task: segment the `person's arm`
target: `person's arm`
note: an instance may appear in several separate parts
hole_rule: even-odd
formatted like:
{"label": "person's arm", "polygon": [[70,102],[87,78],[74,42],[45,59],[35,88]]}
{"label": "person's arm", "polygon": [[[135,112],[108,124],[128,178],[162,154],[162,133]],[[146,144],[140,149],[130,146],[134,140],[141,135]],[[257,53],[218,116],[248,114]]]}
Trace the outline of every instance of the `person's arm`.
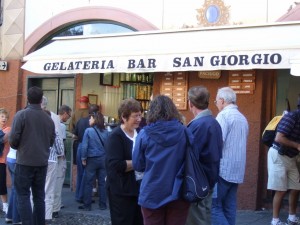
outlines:
{"label": "person's arm", "polygon": [[[124,141],[120,133],[112,133],[108,138],[106,146],[106,158],[108,169],[113,170],[118,173],[121,174],[128,172],[132,170],[132,160],[126,160],[125,155],[125,149],[126,147]],[[114,129],[118,129],[120,128],[116,128]]]}
{"label": "person's arm", "polygon": [[228,129],[228,125],[226,120],[225,115],[221,114],[223,113],[221,112],[217,115],[216,119],[218,122],[222,130],[222,135],[223,143],[226,139],[227,135],[230,130]]}
{"label": "person's arm", "polygon": [[281,145],[297,149],[299,152],[300,150],[300,144],[296,142],[292,141],[287,138],[286,138],[285,134],[281,133],[282,132],[277,132],[275,139],[275,142],[279,143]]}
{"label": "person's arm", "polygon": [[81,157],[82,163],[85,167],[86,163],[88,149],[89,135],[89,129],[86,129],[84,133],[83,139],[81,145],[81,155],[82,153]]}
{"label": "person's arm", "polygon": [[20,141],[23,129],[24,124],[21,118],[22,114],[19,114],[17,113],[14,118],[12,125],[10,134],[9,135],[9,143],[11,147],[17,150],[19,146]]}
{"label": "person's arm", "polygon": [[55,140],[53,147],[55,147],[55,149],[57,156],[62,156],[64,153],[64,144],[62,139],[58,134],[57,132]]}
{"label": "person's arm", "polygon": [[133,170],[132,160],[126,160],[126,168],[125,172],[128,172]]}

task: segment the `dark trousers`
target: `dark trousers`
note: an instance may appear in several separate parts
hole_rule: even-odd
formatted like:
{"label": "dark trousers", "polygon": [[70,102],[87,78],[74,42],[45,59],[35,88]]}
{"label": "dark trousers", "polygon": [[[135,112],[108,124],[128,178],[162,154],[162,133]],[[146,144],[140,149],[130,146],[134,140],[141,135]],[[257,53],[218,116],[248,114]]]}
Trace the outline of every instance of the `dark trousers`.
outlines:
{"label": "dark trousers", "polygon": [[188,214],[190,203],[187,202],[182,200],[177,200],[169,203],[164,206],[161,207],[156,209],[151,209],[142,207],[142,212],[144,220],[144,225],[184,225],[186,221]]}
{"label": "dark trousers", "polygon": [[143,225],[143,220],[140,207],[137,203],[138,199],[138,197],[129,196],[125,196],[115,195],[111,193],[108,188],[107,192],[109,200],[110,211],[111,217],[111,221],[112,225]]}
{"label": "dark trousers", "polygon": [[6,164],[4,163],[0,163],[0,195],[7,195],[6,177]]}
{"label": "dark trousers", "polygon": [[81,156],[81,143],[79,143],[77,151],[76,159],[77,163],[77,171],[76,184],[75,199],[78,201],[83,201],[84,190],[85,182],[85,168],[82,163]]}
{"label": "dark trousers", "polygon": [[[47,166],[34,167],[32,166],[27,166],[16,164],[15,171],[15,178],[14,183],[17,196],[18,200],[18,209],[21,219],[23,225],[45,225],[45,190],[44,192],[47,169]],[[31,188],[33,199],[33,210],[30,202],[30,190]]]}

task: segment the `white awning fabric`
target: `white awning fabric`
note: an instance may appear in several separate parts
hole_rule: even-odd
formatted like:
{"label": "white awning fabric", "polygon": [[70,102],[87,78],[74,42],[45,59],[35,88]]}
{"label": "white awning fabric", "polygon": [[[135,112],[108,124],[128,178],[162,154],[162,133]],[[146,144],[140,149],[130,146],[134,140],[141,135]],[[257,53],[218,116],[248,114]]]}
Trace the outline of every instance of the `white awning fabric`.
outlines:
{"label": "white awning fabric", "polygon": [[298,76],[300,76],[300,54],[297,55],[290,60],[291,68],[291,72],[290,70],[291,75]]}
{"label": "white awning fabric", "polygon": [[295,65],[299,74],[300,60],[291,64],[293,58],[300,53],[300,21],[292,23],[283,23],[255,26],[245,26],[199,29],[162,32],[138,32],[127,34],[84,37],[73,37],[57,38],[50,44],[24,57],[25,63],[22,68],[35,73],[46,74],[96,73],[147,72],[193,71],[228,70],[257,69],[288,69]]}

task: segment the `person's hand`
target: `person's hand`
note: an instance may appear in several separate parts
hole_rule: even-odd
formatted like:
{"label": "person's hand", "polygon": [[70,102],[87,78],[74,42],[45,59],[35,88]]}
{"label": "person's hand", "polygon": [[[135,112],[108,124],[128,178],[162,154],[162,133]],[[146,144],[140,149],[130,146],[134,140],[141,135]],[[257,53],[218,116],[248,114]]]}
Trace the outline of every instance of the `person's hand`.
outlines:
{"label": "person's hand", "polygon": [[86,160],[82,160],[82,165],[85,166],[86,166]]}

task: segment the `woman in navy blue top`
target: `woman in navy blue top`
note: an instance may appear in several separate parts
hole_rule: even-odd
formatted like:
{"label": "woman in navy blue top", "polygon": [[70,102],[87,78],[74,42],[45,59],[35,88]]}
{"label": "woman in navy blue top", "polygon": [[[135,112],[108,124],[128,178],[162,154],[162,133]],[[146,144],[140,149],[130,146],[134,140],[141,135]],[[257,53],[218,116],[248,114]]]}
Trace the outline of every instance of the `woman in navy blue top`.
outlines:
{"label": "woman in navy blue top", "polygon": [[136,171],[145,172],[141,184],[138,202],[141,207],[144,220],[144,225],[152,224],[163,225],[184,225],[187,217],[190,204],[181,198],[182,175],[186,149],[186,136],[192,140],[191,135],[182,123],[182,117],[179,113],[176,107],[170,98],[162,95],[157,95],[150,104],[149,112],[147,118],[148,125],[141,130],[137,137],[133,153],[133,167]]}
{"label": "woman in navy blue top", "polygon": [[106,161],[107,177],[106,183],[110,209],[111,221],[112,225],[143,225],[143,220],[140,207],[137,202],[139,191],[139,181],[140,177],[136,175],[132,167],[132,151],[137,134],[137,129],[141,121],[142,116],[140,103],[134,99],[125,99],[120,104],[118,110],[118,114],[121,125],[115,128],[114,128],[109,137],[107,143]]}

